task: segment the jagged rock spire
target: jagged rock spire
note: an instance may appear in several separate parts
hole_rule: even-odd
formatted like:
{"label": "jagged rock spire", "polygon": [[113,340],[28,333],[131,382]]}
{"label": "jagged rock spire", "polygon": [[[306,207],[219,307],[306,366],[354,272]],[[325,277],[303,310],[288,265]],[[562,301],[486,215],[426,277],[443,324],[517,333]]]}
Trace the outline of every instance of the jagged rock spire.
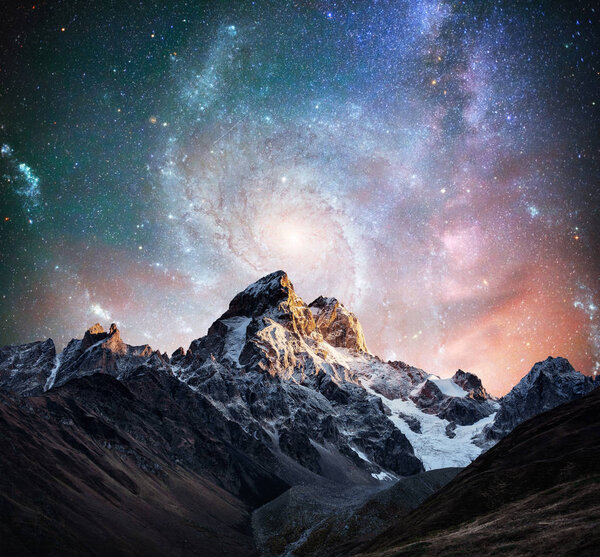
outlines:
{"label": "jagged rock spire", "polygon": [[355,315],[344,307],[337,299],[320,296],[309,305],[313,311],[318,331],[322,334],[324,340],[333,346],[354,349],[363,352],[368,352],[362,328],[358,320]]}
{"label": "jagged rock spire", "polygon": [[90,335],[94,335],[98,334],[105,333],[105,332],[104,328],[98,323],[96,323],[90,327],[87,331]]}
{"label": "jagged rock spire", "polygon": [[243,291],[237,294],[230,303],[229,308],[221,317],[219,321],[235,317],[246,317],[253,318],[262,317],[271,318],[280,322],[290,329],[302,335],[310,335],[316,327],[312,313],[302,299],[296,294],[293,285],[284,271],[279,270],[264,277],[249,286]]}

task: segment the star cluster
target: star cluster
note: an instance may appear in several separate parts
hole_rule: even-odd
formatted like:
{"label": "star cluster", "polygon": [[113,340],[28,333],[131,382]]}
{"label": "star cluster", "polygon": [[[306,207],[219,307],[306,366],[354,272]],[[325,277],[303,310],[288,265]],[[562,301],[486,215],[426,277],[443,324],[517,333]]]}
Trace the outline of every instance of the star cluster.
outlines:
{"label": "star cluster", "polygon": [[172,350],[205,333],[236,292],[266,273],[284,268],[307,302],[321,294],[335,296],[359,316],[371,351],[385,358],[400,359],[444,376],[460,367],[478,374],[493,393],[502,394],[537,361],[551,354],[566,356],[585,374],[600,370],[600,305],[598,103],[598,13],[591,3],[442,1],[142,2],[135,3],[51,1],[9,7],[2,23],[0,65],[0,344],[52,337],[60,346],[94,322],[118,322],[127,341]]}

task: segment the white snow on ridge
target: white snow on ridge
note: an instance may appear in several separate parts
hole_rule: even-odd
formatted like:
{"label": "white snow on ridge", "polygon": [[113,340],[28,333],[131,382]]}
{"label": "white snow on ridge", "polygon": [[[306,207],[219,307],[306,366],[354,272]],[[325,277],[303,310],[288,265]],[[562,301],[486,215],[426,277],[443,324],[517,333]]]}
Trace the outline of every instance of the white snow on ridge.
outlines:
{"label": "white snow on ridge", "polygon": [[450,378],[442,379],[435,375],[431,375],[427,378],[431,381],[440,389],[442,393],[448,396],[457,397],[465,397],[468,393],[455,383]]}
{"label": "white snow on ridge", "polygon": [[380,481],[391,480],[393,481],[395,479],[392,475],[387,472],[383,471],[382,471],[378,473],[372,473],[371,476]]}
{"label": "white snow on ridge", "polygon": [[354,365],[355,367],[357,361],[360,357],[348,354],[348,349],[333,346],[325,341],[321,341],[321,345],[326,348],[327,354],[327,360],[342,366],[350,370]]}
{"label": "white snow on ridge", "polygon": [[349,447],[363,460],[367,462],[371,463],[370,459],[368,458],[366,454],[356,448],[352,446]]}
{"label": "white snow on ridge", "polygon": [[[435,415],[423,413],[411,400],[404,400],[400,399],[390,400],[374,391],[363,382],[363,387],[371,394],[379,397],[382,401],[391,411],[389,418],[407,438],[413,447],[415,455],[422,461],[425,470],[429,470],[450,467],[466,467],[481,454],[482,449],[472,442],[473,437],[480,433],[486,425],[492,422],[495,417],[494,413],[470,426],[457,426],[454,431],[455,437],[450,439],[446,434],[446,427],[450,421],[441,419]],[[421,433],[417,433],[411,430],[400,414],[408,415],[417,419],[421,426]]]}
{"label": "white snow on ridge", "polygon": [[[394,475],[384,470],[379,471],[381,472],[375,473],[371,473],[372,477],[380,481],[387,481],[385,480],[393,481],[397,479]],[[350,444],[350,448],[363,460],[371,464],[373,464],[371,460],[367,456],[367,455],[355,447]]]}
{"label": "white snow on ridge", "polygon": [[246,341],[246,334],[247,328],[252,319],[247,317],[233,317],[222,321],[228,326],[227,343],[226,342],[227,350],[224,355],[224,357],[233,363],[239,366],[239,358],[240,356]]}
{"label": "white snow on ridge", "polygon": [[62,357],[62,353],[60,353],[55,355],[55,364],[49,376],[45,385],[44,390],[47,391],[52,388],[56,379],[57,374],[61,364]]}

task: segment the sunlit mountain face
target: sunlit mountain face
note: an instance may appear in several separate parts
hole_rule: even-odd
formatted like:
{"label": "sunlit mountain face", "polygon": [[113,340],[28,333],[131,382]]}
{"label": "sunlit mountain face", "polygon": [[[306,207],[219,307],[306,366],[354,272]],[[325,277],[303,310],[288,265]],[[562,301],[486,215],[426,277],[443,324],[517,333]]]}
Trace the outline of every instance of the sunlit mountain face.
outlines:
{"label": "sunlit mountain face", "polygon": [[129,340],[171,350],[204,334],[235,293],[266,273],[284,268],[307,303],[321,294],[336,296],[360,318],[370,351],[384,358],[399,359],[447,377],[459,367],[478,374],[492,393],[503,394],[536,362],[551,354],[565,356],[581,371],[592,374],[600,368],[598,217],[598,12],[587,2],[412,2],[139,2],[134,6],[109,2],[47,2],[3,8],[0,57],[0,345],[51,336],[60,346],[95,321],[116,321]]}

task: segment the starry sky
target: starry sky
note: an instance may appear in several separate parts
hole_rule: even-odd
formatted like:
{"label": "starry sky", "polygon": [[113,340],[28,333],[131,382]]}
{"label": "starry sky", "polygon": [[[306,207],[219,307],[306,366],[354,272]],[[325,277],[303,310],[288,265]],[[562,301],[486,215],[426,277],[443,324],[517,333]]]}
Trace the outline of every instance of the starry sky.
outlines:
{"label": "starry sky", "polygon": [[585,374],[600,370],[600,206],[598,12],[590,2],[375,1],[201,2],[35,0],[3,4],[0,37],[0,345],[52,337],[60,347],[95,322],[118,323],[125,341],[170,351],[202,335],[240,289],[269,272],[284,268],[307,303],[321,294],[336,297],[359,316],[371,351],[386,359],[399,359],[447,377],[459,367],[479,375],[490,392],[502,395],[541,358],[563,355]]}

